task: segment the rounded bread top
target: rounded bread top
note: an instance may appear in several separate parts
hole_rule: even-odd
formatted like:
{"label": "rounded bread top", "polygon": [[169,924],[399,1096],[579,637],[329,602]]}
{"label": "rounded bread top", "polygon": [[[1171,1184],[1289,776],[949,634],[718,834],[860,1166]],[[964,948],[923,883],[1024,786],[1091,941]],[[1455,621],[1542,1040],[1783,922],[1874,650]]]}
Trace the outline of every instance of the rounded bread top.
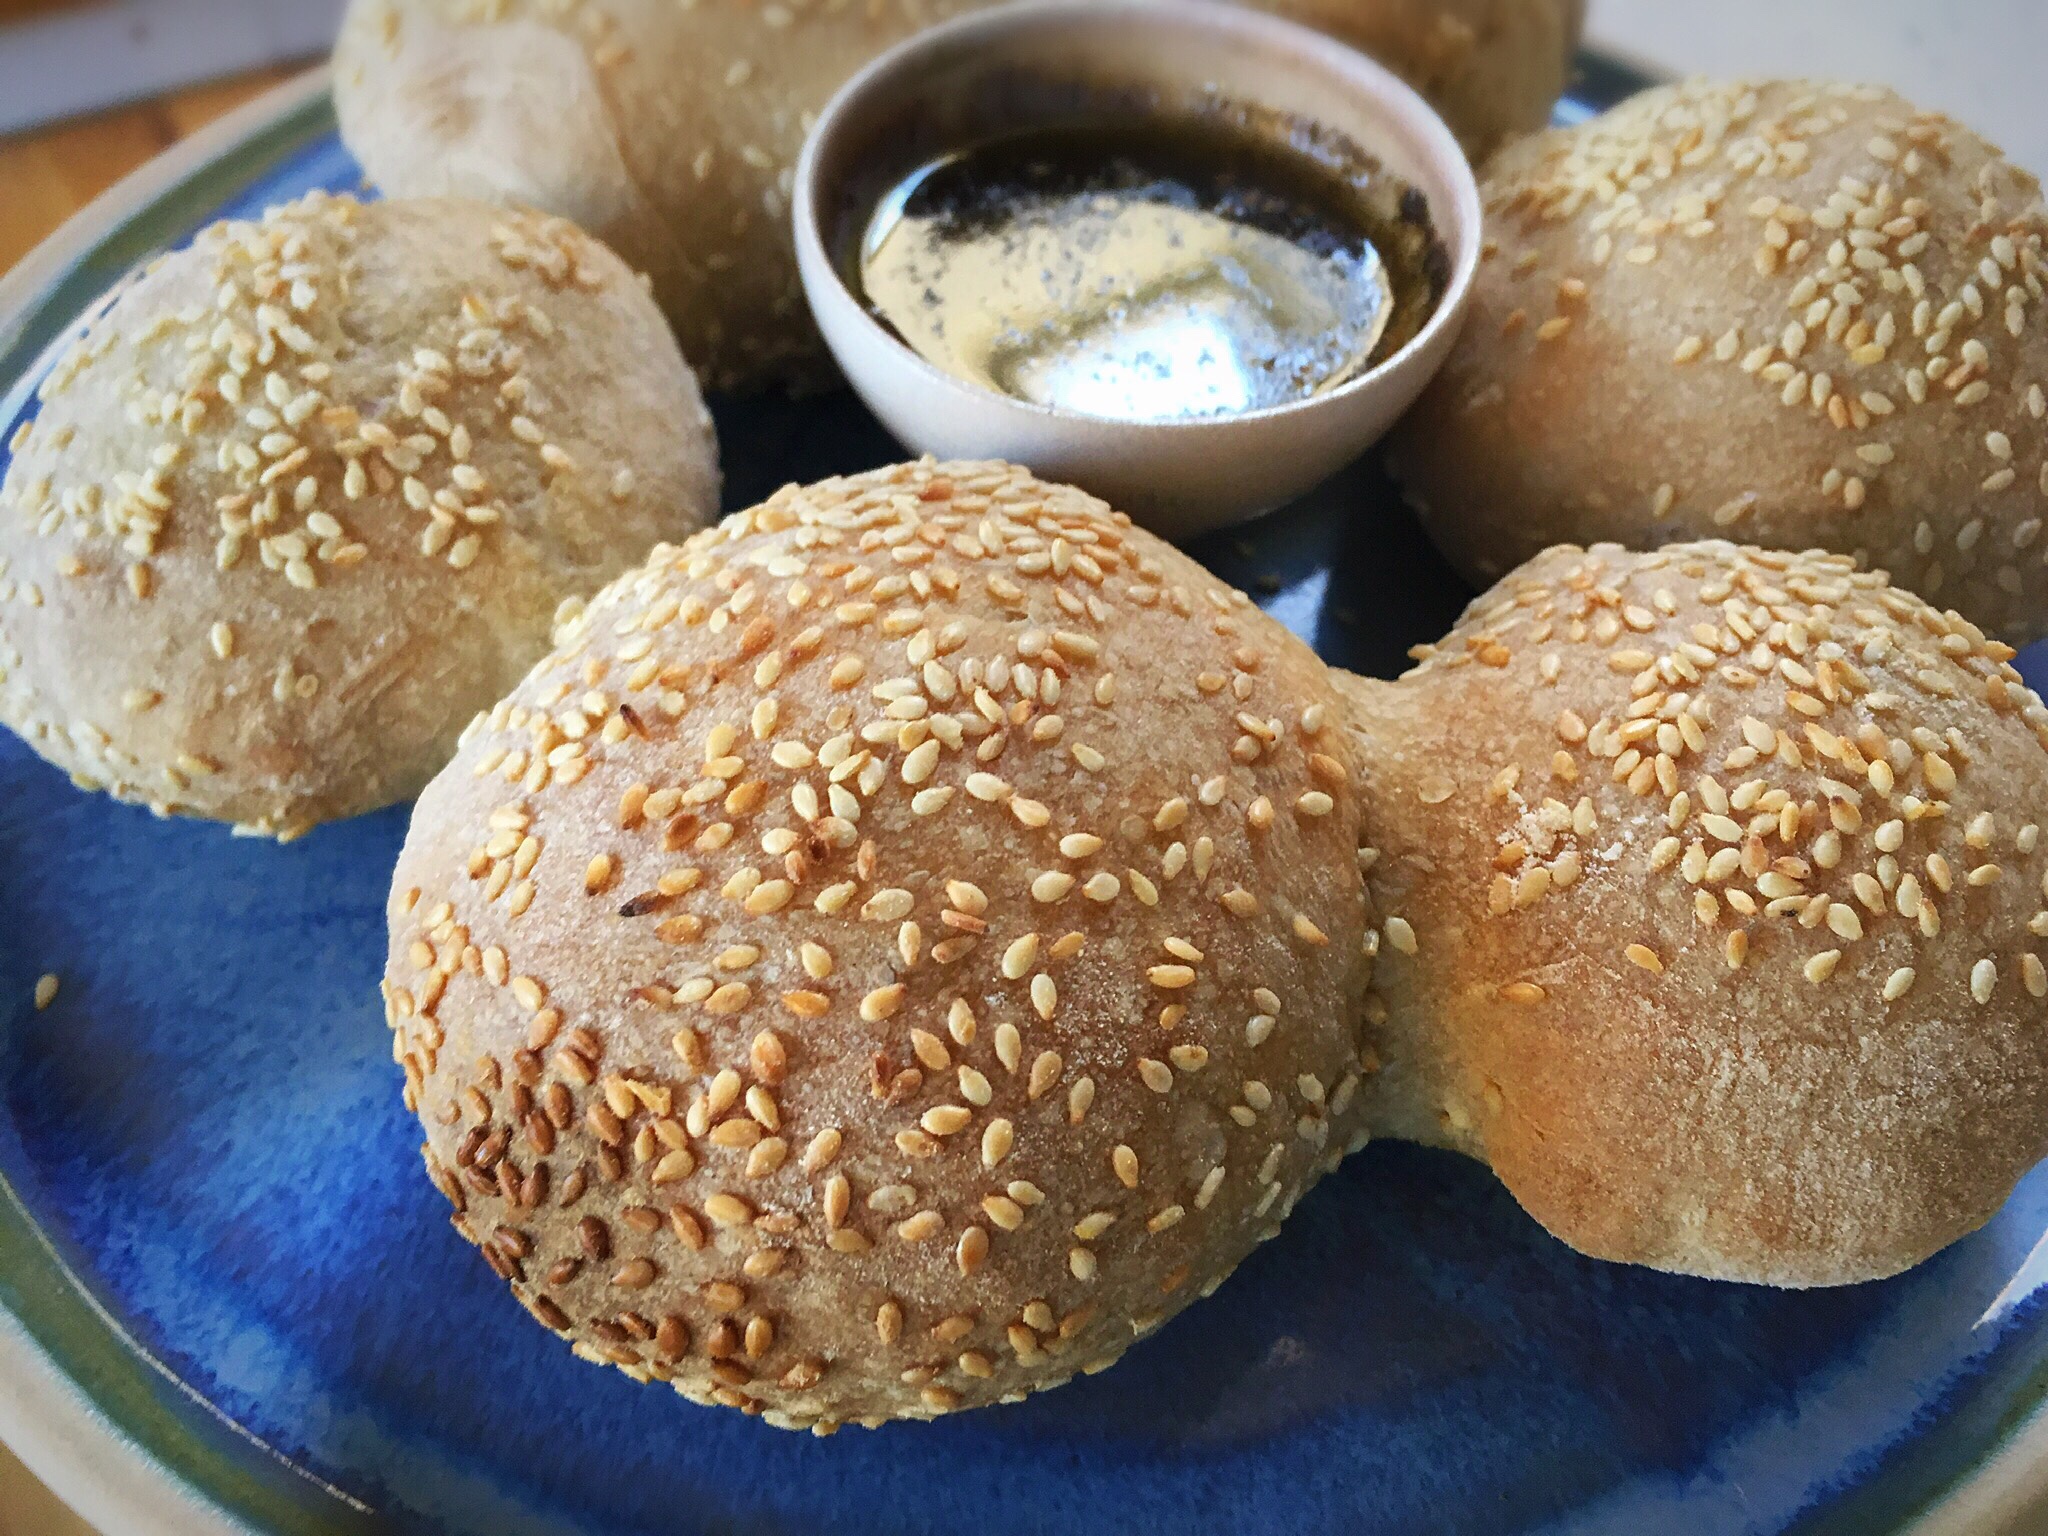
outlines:
{"label": "rounded bread top", "polygon": [[1397,435],[1396,468],[1435,537],[1468,573],[1488,581],[1552,543],[1611,539],[1636,547],[1715,536],[1771,547],[1844,551],[2015,644],[2048,630],[2048,327],[2039,320],[2048,219],[2036,180],[1967,128],[1879,88],[1779,82],[1695,82],[1650,90],[1597,119],[1515,144],[1489,167],[1482,187],[1493,236],[1455,356]]}
{"label": "rounded bread top", "polygon": [[786,491],[623,577],[592,604],[558,651],[479,724],[420,802],[396,878],[387,997],[437,1180],[535,1315],[590,1355],[703,1397],[808,1425],[920,1415],[1014,1397],[1103,1362],[1225,1275],[1348,1141],[1359,1065],[1352,1007],[1366,968],[1352,762],[1322,663],[1245,598],[1096,500],[1004,465],[923,463]]}
{"label": "rounded bread top", "polygon": [[1419,1099],[1373,1109],[1408,1126],[1440,1116],[1441,1138],[1483,1155],[1536,1217],[1583,1252],[1693,1273],[1790,1285],[1842,1283],[1903,1269],[1987,1220],[2043,1151],[2048,1112],[2048,712],[2011,666],[2011,649],[1837,556],[1780,554],[1709,541],[1636,555],[1611,547],[1553,550],[1505,579],[1400,684],[1351,684],[1376,858],[1368,884],[1383,931],[1373,1015],[1410,1071],[1389,1074],[1385,1092]]}
{"label": "rounded bread top", "polygon": [[0,716],[41,752],[89,783],[160,808],[230,820],[279,836],[413,794],[441,764],[464,720],[501,694],[546,648],[557,603],[593,590],[663,537],[682,537],[716,511],[717,447],[695,383],[638,279],[607,249],[558,219],[455,200],[369,203],[316,194],[251,220],[217,223],[119,288],[41,384],[39,413],[18,431],[1,495]]}

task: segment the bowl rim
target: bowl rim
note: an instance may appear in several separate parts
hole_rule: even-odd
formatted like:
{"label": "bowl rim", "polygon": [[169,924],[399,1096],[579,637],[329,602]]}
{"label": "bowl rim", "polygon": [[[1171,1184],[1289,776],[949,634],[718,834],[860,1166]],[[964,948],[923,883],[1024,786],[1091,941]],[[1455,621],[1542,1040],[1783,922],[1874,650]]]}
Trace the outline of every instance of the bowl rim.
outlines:
{"label": "bowl rim", "polygon": [[[826,301],[843,307],[925,387],[982,406],[995,404],[1037,422],[1082,431],[1116,430],[1171,435],[1253,429],[1350,404],[1426,354],[1445,332],[1461,325],[1484,248],[1483,213],[1475,170],[1445,120],[1415,89],[1369,55],[1325,33],[1284,17],[1222,0],[1013,0],[967,13],[914,34],[871,60],[832,95],[807,134],[795,168],[789,211],[803,286],[814,312]],[[997,46],[1012,33],[1120,17],[1150,17],[1154,23],[1280,46],[1308,58],[1379,106],[1447,170],[1456,223],[1446,244],[1452,248],[1451,276],[1426,322],[1399,348],[1330,392],[1242,411],[1147,420],[1098,415],[1019,398],[959,377],[932,362],[880,324],[848,286],[827,249],[821,206],[825,194],[819,171],[827,147],[868,97],[935,52],[955,53],[963,45]],[[828,331],[827,346],[852,375]]]}

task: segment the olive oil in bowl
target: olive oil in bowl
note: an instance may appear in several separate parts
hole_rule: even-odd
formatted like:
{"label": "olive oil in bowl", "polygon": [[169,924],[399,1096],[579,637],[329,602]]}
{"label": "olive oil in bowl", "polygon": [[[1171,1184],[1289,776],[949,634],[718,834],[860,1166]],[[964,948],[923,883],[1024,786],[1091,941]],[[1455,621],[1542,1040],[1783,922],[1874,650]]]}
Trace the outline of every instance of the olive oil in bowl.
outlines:
{"label": "olive oil in bowl", "polygon": [[1353,147],[1303,128],[1229,109],[1040,128],[985,140],[929,160],[888,187],[859,232],[852,276],[868,310],[925,360],[956,376],[1026,402],[1085,415],[1146,423],[1244,413],[1311,399],[1355,379],[1397,350],[1422,327],[1442,293],[1448,264],[1422,197]]}

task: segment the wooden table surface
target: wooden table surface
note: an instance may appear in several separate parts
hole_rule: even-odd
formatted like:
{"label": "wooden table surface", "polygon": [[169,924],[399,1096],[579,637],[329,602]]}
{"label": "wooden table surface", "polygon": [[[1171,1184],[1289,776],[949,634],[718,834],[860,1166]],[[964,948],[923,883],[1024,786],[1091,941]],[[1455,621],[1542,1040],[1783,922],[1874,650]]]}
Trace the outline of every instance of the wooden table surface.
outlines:
{"label": "wooden table surface", "polygon": [[93,196],[135,167],[219,115],[298,72],[299,64],[182,91],[176,95],[0,139],[0,245],[0,272],[4,272]]}
{"label": "wooden table surface", "polygon": [[36,1482],[4,1448],[0,1446],[0,1536],[94,1536],[93,1531]]}
{"label": "wooden table surface", "polygon": [[[10,137],[0,139],[0,270],[4,272],[93,196],[144,161],[216,117],[296,73],[300,64],[186,90],[168,97]],[[0,1446],[0,1536],[92,1536],[92,1532],[37,1483],[4,1448]],[[22,9],[18,0],[0,0],[0,22]]]}

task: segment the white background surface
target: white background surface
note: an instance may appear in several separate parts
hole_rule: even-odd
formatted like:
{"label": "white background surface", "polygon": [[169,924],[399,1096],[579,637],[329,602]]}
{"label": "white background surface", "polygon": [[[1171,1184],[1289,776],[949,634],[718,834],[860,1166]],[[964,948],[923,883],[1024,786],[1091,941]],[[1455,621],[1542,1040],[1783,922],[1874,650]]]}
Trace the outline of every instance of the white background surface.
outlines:
{"label": "white background surface", "polygon": [[338,24],[345,0],[101,0],[0,26],[0,134],[165,92],[179,86],[325,53]]}
{"label": "white background surface", "polygon": [[1983,134],[2037,175],[2048,175],[2048,0],[1592,0],[1588,38],[1597,45],[1669,69],[1688,73],[1806,75],[1892,85],[1921,105],[1946,111]]}
{"label": "white background surface", "polygon": [[[2048,174],[2048,0],[1593,0],[1589,34],[1595,43],[1670,71],[1724,74],[1808,74],[1891,84],[1922,104],[1946,110],[1990,137],[2037,174]],[[0,132],[158,92],[192,81],[321,52],[330,36],[344,0],[100,0],[36,21],[0,25]]]}

